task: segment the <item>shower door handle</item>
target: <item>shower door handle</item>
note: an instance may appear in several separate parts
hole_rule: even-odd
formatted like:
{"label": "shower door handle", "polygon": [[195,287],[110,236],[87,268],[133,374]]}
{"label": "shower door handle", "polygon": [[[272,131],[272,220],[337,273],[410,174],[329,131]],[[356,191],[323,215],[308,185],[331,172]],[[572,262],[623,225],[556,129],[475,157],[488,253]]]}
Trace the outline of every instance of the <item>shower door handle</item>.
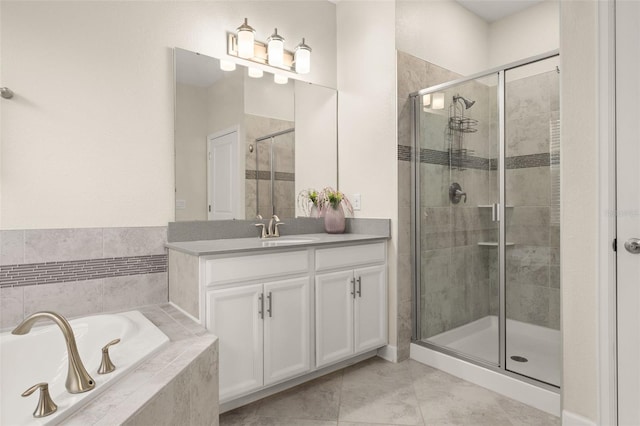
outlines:
{"label": "shower door handle", "polygon": [[498,203],[494,203],[492,206],[492,220],[493,222],[497,222],[500,220],[499,209],[499,205]]}

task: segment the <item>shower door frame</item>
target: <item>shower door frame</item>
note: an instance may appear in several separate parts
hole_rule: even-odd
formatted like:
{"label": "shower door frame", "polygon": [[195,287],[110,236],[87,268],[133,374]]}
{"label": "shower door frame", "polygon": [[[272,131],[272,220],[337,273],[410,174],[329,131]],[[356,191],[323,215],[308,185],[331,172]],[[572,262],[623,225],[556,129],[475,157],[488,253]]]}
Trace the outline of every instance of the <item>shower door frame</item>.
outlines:
{"label": "shower door frame", "polygon": [[259,142],[269,141],[270,186],[271,202],[271,211],[270,215],[276,214],[275,195],[274,196],[275,184],[274,155],[273,150],[276,137],[290,133],[295,132],[295,127],[291,128],[269,134],[255,139],[256,161],[256,216],[260,216],[259,207],[259,203],[260,199],[259,194],[259,162],[259,155],[258,146]]}
{"label": "shower door frame", "polygon": [[[414,301],[412,305],[413,324],[412,343],[446,354],[554,392],[559,392],[559,387],[507,370],[506,351],[506,221],[502,219],[506,218],[506,175],[505,158],[506,152],[505,129],[505,75],[506,71],[559,56],[561,52],[558,49],[527,58],[469,76],[426,88],[409,94],[412,118],[411,135],[412,142],[411,151],[411,252]],[[497,97],[499,162],[498,160],[499,198],[498,214],[499,222],[498,256],[499,262],[499,317],[498,321],[499,335],[499,361],[497,365],[466,353],[421,340],[421,327],[419,315],[421,307],[420,279],[421,275],[421,234],[420,219],[417,206],[421,206],[420,193],[417,175],[419,170],[420,152],[418,141],[420,137],[420,123],[421,99],[423,95],[445,90],[458,85],[494,75],[498,75]]]}

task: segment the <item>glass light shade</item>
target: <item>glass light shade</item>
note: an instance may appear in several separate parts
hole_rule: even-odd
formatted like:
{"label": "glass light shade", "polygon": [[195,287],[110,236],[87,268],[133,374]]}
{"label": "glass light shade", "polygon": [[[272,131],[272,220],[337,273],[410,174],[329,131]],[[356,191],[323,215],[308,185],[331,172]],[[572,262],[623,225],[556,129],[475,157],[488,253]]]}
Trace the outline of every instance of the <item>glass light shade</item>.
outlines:
{"label": "glass light shade", "polygon": [[277,84],[287,84],[288,82],[288,77],[282,75],[276,74],[274,76],[274,82]]}
{"label": "glass light shade", "polygon": [[445,109],[444,108],[444,93],[442,92],[435,92],[437,93],[433,93],[432,100],[432,109],[437,110]]}
{"label": "glass light shade", "polygon": [[305,44],[305,39],[303,38],[301,43],[296,47],[294,55],[295,71],[299,74],[305,74],[310,72],[311,48]]}
{"label": "glass light shade", "polygon": [[233,62],[225,60],[220,60],[220,69],[224,71],[234,71],[236,68],[236,64]]}
{"label": "glass light shade", "polygon": [[263,70],[259,68],[251,67],[248,68],[248,73],[249,77],[256,78],[261,78],[263,75]]}
{"label": "glass light shade", "polygon": [[425,94],[427,95],[423,95],[422,99],[423,103],[423,110],[426,111],[428,110],[431,104],[431,94]]}
{"label": "glass light shade", "polygon": [[241,26],[237,28],[237,34],[238,56],[244,58],[252,58],[254,55],[254,45],[255,39],[254,35],[255,31],[252,27],[248,25],[248,21],[246,17],[244,22]]}
{"label": "glass light shade", "polygon": [[279,67],[283,65],[284,49],[284,38],[277,34],[277,27],[269,38],[268,41],[268,65],[275,66]]}

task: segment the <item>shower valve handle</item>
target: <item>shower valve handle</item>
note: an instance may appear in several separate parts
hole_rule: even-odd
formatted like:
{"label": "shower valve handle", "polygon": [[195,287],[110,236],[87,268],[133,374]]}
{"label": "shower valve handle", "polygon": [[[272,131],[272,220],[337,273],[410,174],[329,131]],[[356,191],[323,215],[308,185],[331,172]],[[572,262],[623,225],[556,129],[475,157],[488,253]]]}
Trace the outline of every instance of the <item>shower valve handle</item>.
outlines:
{"label": "shower valve handle", "polygon": [[466,192],[464,192],[460,190],[456,190],[456,197],[463,198],[463,202],[466,203],[467,201],[467,196]]}

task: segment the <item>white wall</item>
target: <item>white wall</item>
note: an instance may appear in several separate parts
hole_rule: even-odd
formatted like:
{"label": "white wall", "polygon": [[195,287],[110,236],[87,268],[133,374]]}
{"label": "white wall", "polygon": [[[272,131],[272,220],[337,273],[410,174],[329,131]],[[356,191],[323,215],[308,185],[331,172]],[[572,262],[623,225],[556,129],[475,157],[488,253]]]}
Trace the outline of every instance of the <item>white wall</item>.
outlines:
{"label": "white wall", "polygon": [[561,290],[562,306],[563,371],[562,391],[564,411],[579,415],[597,423],[597,367],[597,301],[599,205],[598,183],[597,96],[597,36],[598,32],[597,13],[598,1],[570,1],[561,3],[561,84],[562,148],[561,165],[562,223],[561,234],[562,282]]}
{"label": "white wall", "polygon": [[290,79],[287,85],[282,85],[274,83],[272,74],[266,74],[260,79],[244,76],[244,99],[245,113],[259,116],[272,118],[291,122],[295,121],[294,106],[294,81]]}
{"label": "white wall", "polygon": [[175,153],[176,157],[175,176],[176,200],[184,200],[186,205],[184,209],[176,210],[176,220],[206,220],[207,216],[206,203],[207,199],[206,190],[206,154],[207,150],[206,139],[208,132],[208,105],[207,92],[199,87],[182,84],[176,84],[176,113],[177,119],[175,125]]}
{"label": "white wall", "polygon": [[338,123],[339,157],[338,170],[340,190],[350,197],[355,193],[361,193],[362,210],[356,213],[356,217],[392,218],[392,239],[389,246],[389,340],[394,346],[396,341],[396,256],[398,207],[397,199],[396,72],[395,34],[395,1],[362,2],[358,1],[342,1],[337,4],[338,48],[337,56],[338,74]]}
{"label": "white wall", "polygon": [[488,68],[500,66],[528,57],[554,50],[559,48],[560,18],[559,2],[555,0],[547,0],[524,10],[492,23],[489,27],[489,49]]}
{"label": "white wall", "polygon": [[[295,128],[295,191],[296,197],[300,191],[312,188],[319,190],[327,186],[337,188],[338,165],[336,161],[338,148],[337,108],[338,94],[335,90],[320,86],[299,82],[295,82],[295,113],[296,119]],[[296,203],[296,216],[303,216],[304,213]]]}
{"label": "white wall", "polygon": [[110,2],[35,2],[1,1],[2,84],[16,91],[16,97],[9,102],[2,101],[1,229],[14,229],[164,225],[174,219],[173,110],[173,81],[172,48],[176,46],[216,57],[224,56],[226,49],[226,32],[235,30],[245,16],[257,30],[257,39],[265,40],[276,25],[287,41],[286,46],[291,50],[304,36],[313,50],[313,69],[304,79],[331,87],[336,87],[335,29],[335,6],[327,1],[310,1],[294,2]]}
{"label": "white wall", "polygon": [[396,4],[396,33],[397,49],[462,75],[469,75],[488,69],[489,49],[488,45],[489,25],[484,20],[466,9],[453,0],[418,1],[412,0],[398,0]]}

